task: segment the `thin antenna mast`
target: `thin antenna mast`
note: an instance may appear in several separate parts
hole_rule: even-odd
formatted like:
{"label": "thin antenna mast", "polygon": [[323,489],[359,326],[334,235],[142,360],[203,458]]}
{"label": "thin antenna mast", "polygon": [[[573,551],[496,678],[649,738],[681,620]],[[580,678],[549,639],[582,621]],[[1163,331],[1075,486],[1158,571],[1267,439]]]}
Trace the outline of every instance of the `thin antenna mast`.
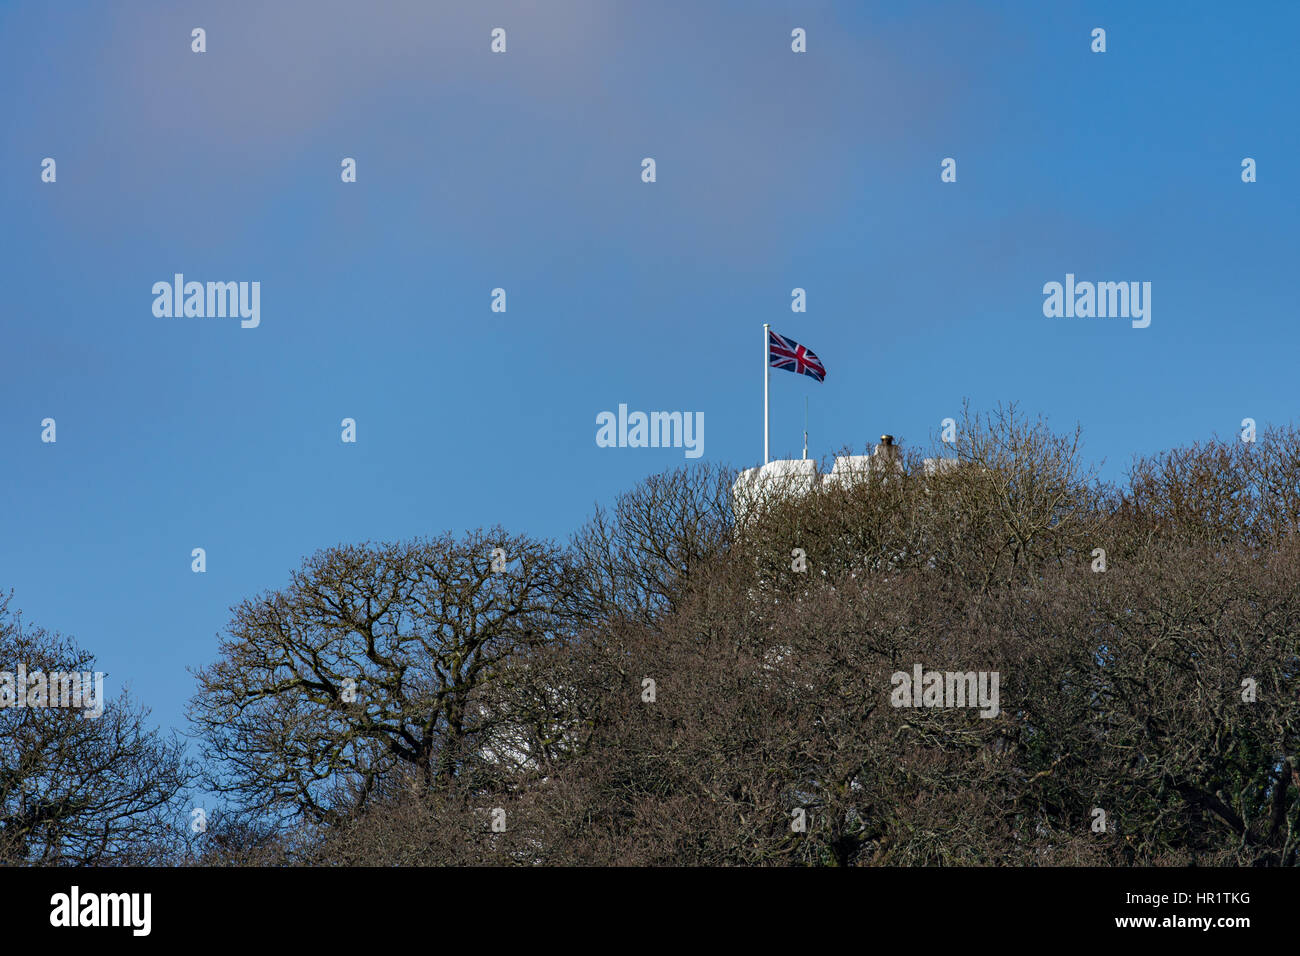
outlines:
{"label": "thin antenna mast", "polygon": [[808,397],[805,395],[805,425],[804,434],[803,459],[807,460],[808,432]]}

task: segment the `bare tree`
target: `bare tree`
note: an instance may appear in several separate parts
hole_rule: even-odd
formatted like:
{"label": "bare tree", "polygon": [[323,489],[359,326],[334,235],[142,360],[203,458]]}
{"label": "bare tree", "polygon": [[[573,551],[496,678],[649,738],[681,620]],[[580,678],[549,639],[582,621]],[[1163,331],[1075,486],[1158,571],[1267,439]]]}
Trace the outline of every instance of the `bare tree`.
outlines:
{"label": "bare tree", "polygon": [[612,511],[597,506],[594,516],[572,539],[571,552],[579,578],[577,612],[591,624],[617,617],[645,623],[675,606],[695,571],[729,543],[732,524],[730,489],[736,473],[728,467],[702,463],[651,476],[618,497]]}
{"label": "bare tree", "polygon": [[[102,702],[104,711],[99,716],[62,706],[0,707],[0,862],[50,865],[149,864],[162,862],[174,836],[175,802],[192,775],[179,740],[163,738],[146,726],[148,711],[133,703],[124,692],[115,700]],[[19,613],[8,611],[12,594],[0,596],[0,670],[14,675],[20,665],[30,674],[95,672],[95,659],[67,638],[24,623]]]}
{"label": "bare tree", "polygon": [[562,555],[553,546],[497,530],[383,545],[340,546],[310,557],[287,587],[239,604],[221,644],[221,660],[198,673],[199,689],[190,710],[215,767],[208,784],[217,792],[232,795],[240,808],[334,824],[363,808],[385,777],[401,766],[413,769],[426,788],[481,768],[483,742],[505,717],[484,706],[483,690],[513,657],[551,640],[562,630],[567,581]]}

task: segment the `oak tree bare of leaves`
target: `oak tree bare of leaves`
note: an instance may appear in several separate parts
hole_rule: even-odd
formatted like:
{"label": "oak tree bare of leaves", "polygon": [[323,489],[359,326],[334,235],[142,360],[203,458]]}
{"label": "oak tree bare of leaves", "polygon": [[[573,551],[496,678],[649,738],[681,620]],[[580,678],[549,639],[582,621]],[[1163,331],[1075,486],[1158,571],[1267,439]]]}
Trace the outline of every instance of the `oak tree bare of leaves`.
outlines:
{"label": "oak tree bare of leaves", "polygon": [[505,718],[485,706],[484,688],[517,656],[554,638],[563,619],[568,577],[561,553],[550,545],[495,529],[426,540],[330,548],[309,558],[287,586],[239,604],[220,646],[220,660],[197,673],[199,690],[191,705],[191,718],[203,734],[212,772],[207,784],[243,809],[320,824],[336,824],[363,810],[383,781],[400,769],[412,770],[425,787],[473,774],[481,762],[481,749]]}
{"label": "oak tree bare of leaves", "polygon": [[[117,699],[104,701],[103,713],[96,717],[65,707],[0,707],[0,863],[25,863],[45,865],[154,864],[166,861],[175,844],[177,800],[193,775],[179,739],[163,737],[147,726],[148,711],[136,704],[123,692]],[[24,622],[16,611],[10,611],[11,595],[0,595],[0,670],[15,673],[20,663],[31,672],[95,672],[94,657],[76,646],[70,639]]]}

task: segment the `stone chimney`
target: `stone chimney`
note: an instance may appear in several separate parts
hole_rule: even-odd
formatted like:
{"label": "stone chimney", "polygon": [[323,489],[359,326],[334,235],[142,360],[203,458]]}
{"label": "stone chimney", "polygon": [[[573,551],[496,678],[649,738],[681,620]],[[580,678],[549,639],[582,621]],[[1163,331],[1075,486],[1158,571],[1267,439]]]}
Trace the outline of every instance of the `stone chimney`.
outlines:
{"label": "stone chimney", "polygon": [[899,456],[899,448],[895,445],[893,435],[885,434],[880,437],[880,443],[876,445],[874,450],[873,455],[889,459],[897,459]]}

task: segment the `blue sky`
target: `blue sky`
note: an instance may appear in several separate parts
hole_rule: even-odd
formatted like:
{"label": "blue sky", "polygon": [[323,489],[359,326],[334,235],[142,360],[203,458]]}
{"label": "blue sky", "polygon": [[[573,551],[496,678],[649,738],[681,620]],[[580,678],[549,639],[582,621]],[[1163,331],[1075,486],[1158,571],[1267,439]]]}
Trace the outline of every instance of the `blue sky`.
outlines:
{"label": "blue sky", "polygon": [[[1297,206],[1296,57],[1300,6],[1293,3],[684,3],[0,3],[0,271],[6,295],[0,341],[0,582],[31,621],[70,634],[100,657],[110,692],[127,683],[163,726],[182,726],[192,667],[210,662],[232,603],[285,582],[306,555],[339,542],[395,539],[500,523],[513,531],[563,539],[601,502],[650,473],[684,463],[683,450],[597,448],[595,416],[606,409],[703,411],[706,459],[746,467],[762,459],[761,323],[814,348],[829,369],[826,382],[772,372],[772,453],[799,456],[805,395],[811,397],[811,454],[867,444],[884,431],[920,445],[968,398],[977,411],[1013,399],[1062,430],[1083,425],[1086,455],[1118,479],[1133,455],[1295,416]],[[196,281],[260,281],[261,326],[243,330],[236,319],[155,318],[151,286],[179,272]],[[1069,273],[1088,280],[1152,282],[1152,322],[1044,318],[1042,286]],[[508,53],[489,53],[489,31],[506,28]],[[341,158],[357,159],[358,182],[340,182]],[[790,52],[792,28],[807,29],[808,53]],[[942,158],[957,159],[957,183],[940,183]],[[808,312],[790,312],[792,288],[807,289]],[[340,442],[342,418],[357,420],[357,444]],[[1092,28],[1107,29],[1107,53],[1090,52]],[[1241,183],[1240,161],[1255,158],[1259,182]],[[207,549],[207,573],[190,572],[193,547]],[[57,444],[40,442],[44,417],[57,419]],[[489,311],[494,287],[507,289],[507,313]],[[644,156],[656,158],[658,182],[640,182]],[[193,27],[207,30],[207,53],[190,52]],[[57,183],[39,180],[45,156],[57,160]]]}

